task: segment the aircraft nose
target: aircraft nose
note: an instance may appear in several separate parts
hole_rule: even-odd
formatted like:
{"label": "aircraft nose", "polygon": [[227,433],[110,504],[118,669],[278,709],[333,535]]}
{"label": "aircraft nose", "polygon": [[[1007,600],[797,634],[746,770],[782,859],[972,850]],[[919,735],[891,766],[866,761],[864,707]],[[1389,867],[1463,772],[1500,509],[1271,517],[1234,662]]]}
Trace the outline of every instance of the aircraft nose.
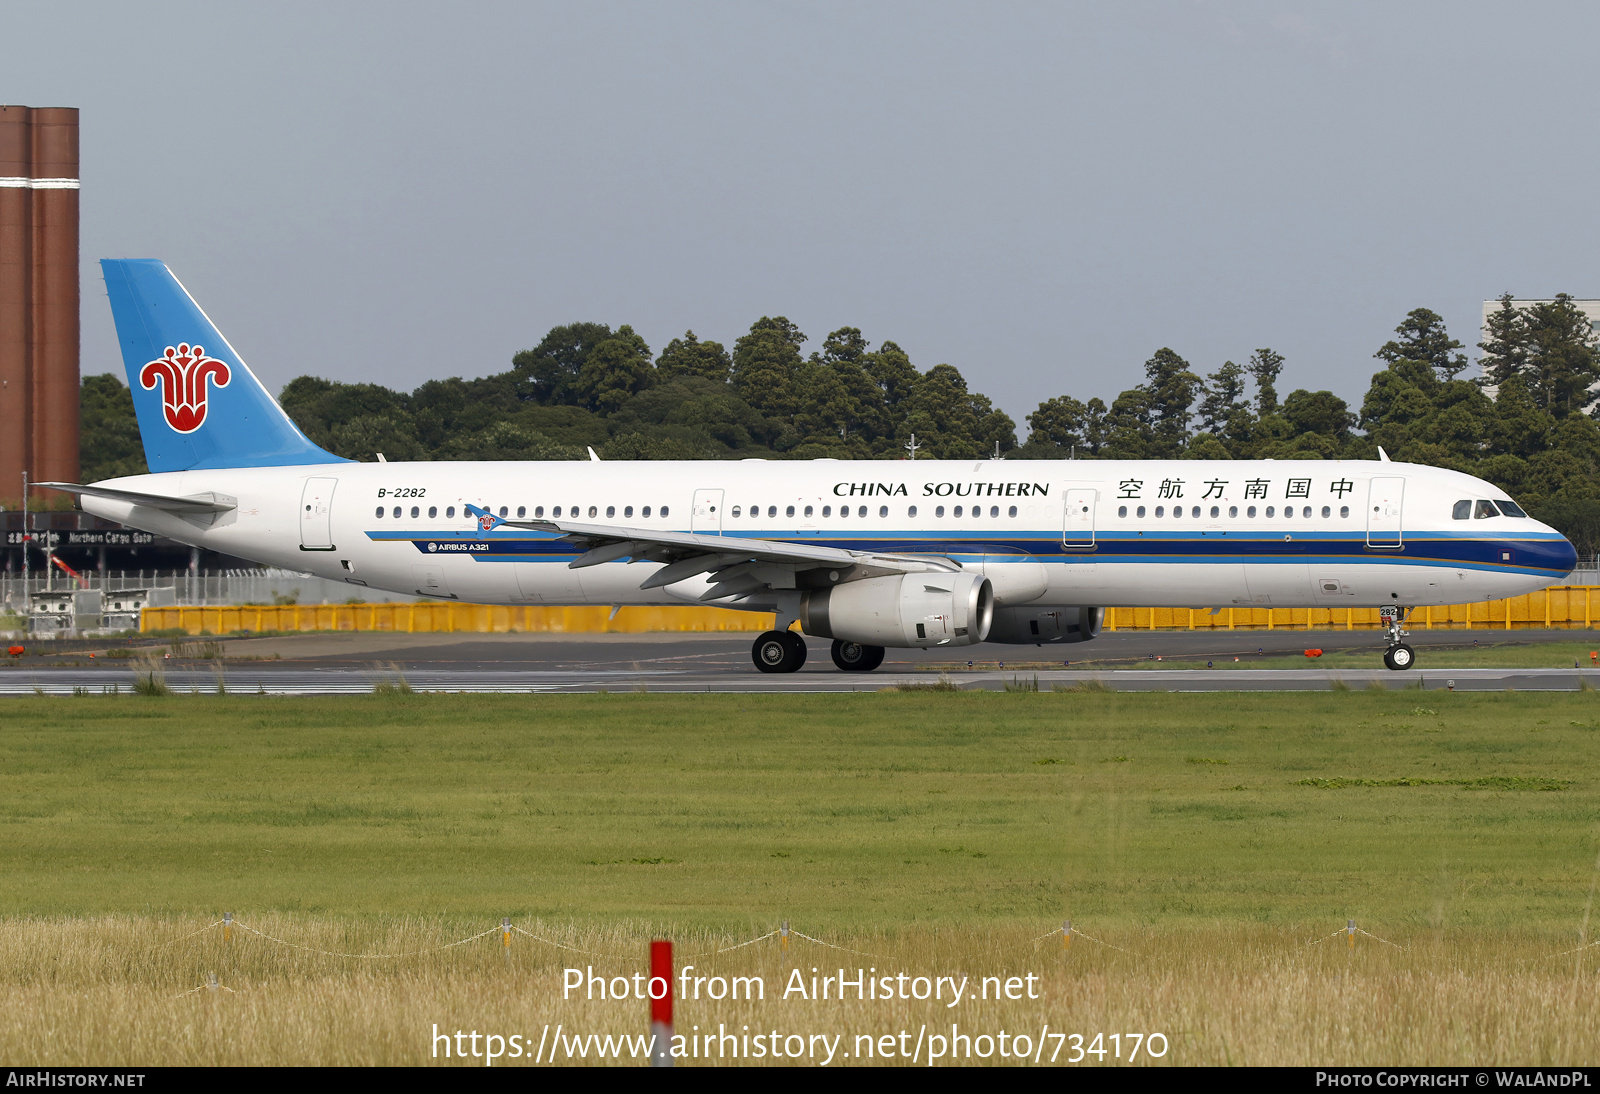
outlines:
{"label": "aircraft nose", "polygon": [[1577,567],[1578,556],[1574,546],[1567,538],[1563,537],[1552,545],[1552,552],[1556,560],[1553,567],[1569,573]]}

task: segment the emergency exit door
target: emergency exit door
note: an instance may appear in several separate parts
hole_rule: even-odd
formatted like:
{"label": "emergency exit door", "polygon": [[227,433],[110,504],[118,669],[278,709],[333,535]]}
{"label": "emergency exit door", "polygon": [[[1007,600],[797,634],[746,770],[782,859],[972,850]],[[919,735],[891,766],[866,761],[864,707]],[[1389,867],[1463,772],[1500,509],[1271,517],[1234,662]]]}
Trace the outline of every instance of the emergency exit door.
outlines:
{"label": "emergency exit door", "polygon": [[1367,546],[1377,548],[1399,548],[1403,546],[1402,518],[1402,508],[1405,479],[1400,477],[1375,477],[1371,482],[1367,511]]}
{"label": "emergency exit door", "polygon": [[331,540],[331,502],[337,482],[336,478],[314,477],[307,479],[302,494],[300,517],[301,549],[305,551],[333,551],[335,547]]}
{"label": "emergency exit door", "polygon": [[1087,550],[1095,547],[1095,514],[1098,491],[1092,488],[1076,488],[1065,491],[1063,538],[1063,547],[1070,549]]}

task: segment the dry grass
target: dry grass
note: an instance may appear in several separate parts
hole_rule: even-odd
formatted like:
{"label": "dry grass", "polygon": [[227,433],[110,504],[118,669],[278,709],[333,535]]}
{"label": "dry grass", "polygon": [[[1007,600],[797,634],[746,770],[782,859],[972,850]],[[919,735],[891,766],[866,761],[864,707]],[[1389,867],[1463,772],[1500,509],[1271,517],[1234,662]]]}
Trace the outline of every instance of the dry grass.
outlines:
{"label": "dry grass", "polygon": [[[1362,935],[1352,951],[1343,936],[1308,945],[1311,933],[1270,926],[1096,930],[1064,952],[1059,935],[1041,939],[1022,929],[951,929],[853,935],[830,940],[870,954],[864,957],[797,939],[786,959],[775,938],[720,955],[689,956],[744,940],[700,934],[678,936],[679,960],[706,976],[763,976],[766,1001],[677,1001],[677,1031],[718,1029],[845,1035],[838,1048],[857,1064],[855,1036],[918,1031],[1037,1035],[1041,1026],[1083,1034],[1164,1032],[1171,1048],[1160,1064],[1592,1065],[1597,1057],[1595,963],[1600,952],[1549,958],[1574,943],[1531,934],[1432,931],[1395,939],[1403,950]],[[238,929],[231,944],[203,921],[145,917],[19,918],[0,923],[0,1058],[33,1065],[440,1064],[430,1055],[433,1026],[538,1040],[546,1024],[581,1034],[640,1034],[648,1028],[644,1002],[561,1000],[562,969],[570,965],[618,976],[644,971],[650,925],[633,923],[576,932],[549,925],[521,924],[554,940],[615,957],[564,952],[517,934],[507,962],[497,931],[470,944],[418,956],[376,960],[333,957],[272,943]],[[1036,1001],[964,1001],[955,1008],[919,1001],[783,1001],[779,996],[791,969],[835,975],[841,964],[849,971],[968,976],[970,992],[984,975],[1039,976]],[[495,923],[415,919],[350,922],[299,916],[264,916],[251,925],[285,940],[331,951],[397,953],[441,945]],[[198,990],[214,972],[221,989]]]}

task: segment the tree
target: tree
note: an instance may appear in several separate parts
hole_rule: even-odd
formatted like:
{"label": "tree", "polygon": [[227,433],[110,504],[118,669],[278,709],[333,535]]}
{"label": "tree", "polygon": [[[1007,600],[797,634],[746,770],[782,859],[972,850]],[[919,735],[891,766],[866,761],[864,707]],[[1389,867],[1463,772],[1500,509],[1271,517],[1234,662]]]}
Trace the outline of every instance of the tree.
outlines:
{"label": "tree", "polygon": [[82,378],[80,389],[80,479],[85,483],[124,476],[148,473],[131,392],[115,374],[106,373]]}
{"label": "tree", "polygon": [[790,419],[797,409],[795,381],[802,362],[800,347],[807,337],[785,317],[763,317],[755,322],[748,333],[736,340],[733,353],[731,379],[736,392],[752,406],[769,415]]}
{"label": "tree", "polygon": [[1285,358],[1269,348],[1256,349],[1246,368],[1257,384],[1257,414],[1261,419],[1277,412],[1278,405],[1275,382],[1282,369]]}
{"label": "tree", "polygon": [[907,439],[910,433],[916,433],[919,447],[927,457],[945,459],[982,458],[993,454],[997,444],[1002,454],[1015,447],[1015,426],[1007,415],[994,409],[986,396],[970,393],[959,370],[948,364],[938,364],[923,374],[915,392],[909,400],[908,412],[901,424]]}
{"label": "tree", "polygon": [[1522,309],[1525,319],[1528,357],[1525,369],[1537,402],[1556,417],[1587,410],[1600,395],[1591,389],[1600,379],[1600,359],[1596,352],[1595,337],[1588,318],[1572,303],[1572,296],[1562,293],[1552,301],[1534,303]]}
{"label": "tree", "polygon": [[585,356],[577,377],[570,389],[577,403],[602,414],[614,412],[634,395],[653,385],[655,378],[649,347],[629,325],[623,325],[611,336],[597,343]]}
{"label": "tree", "polygon": [[1186,445],[1195,401],[1204,384],[1190,368],[1186,361],[1169,348],[1161,348],[1145,364],[1146,381],[1143,387],[1148,393],[1148,419],[1151,431],[1152,449],[1151,455],[1158,458],[1178,455]]}
{"label": "tree", "polygon": [[720,343],[713,341],[701,342],[690,329],[682,339],[673,339],[663,350],[656,362],[657,373],[663,380],[672,378],[694,376],[720,382],[727,382],[732,365],[730,355]]}
{"label": "tree", "polygon": [[1499,296],[1499,307],[1490,313],[1485,321],[1485,340],[1478,344],[1481,351],[1480,364],[1483,374],[1479,382],[1484,386],[1497,388],[1513,377],[1524,375],[1528,357],[1526,318],[1523,312],[1514,306],[1512,294],[1508,291]]}
{"label": "tree", "polygon": [[1401,360],[1419,361],[1432,367],[1441,381],[1452,381],[1469,365],[1466,356],[1459,352],[1463,344],[1447,334],[1442,317],[1426,308],[1417,308],[1410,312],[1395,331],[1401,338],[1386,342],[1373,356],[1391,365]]}
{"label": "tree", "polygon": [[1031,431],[1028,440],[1028,447],[1043,446],[1050,450],[1051,459],[1072,455],[1089,456],[1097,454],[1104,438],[1105,403],[1097,397],[1090,399],[1087,404],[1069,396],[1063,396],[1043,401],[1036,411],[1025,417]]}
{"label": "tree", "polygon": [[549,405],[576,405],[580,401],[575,390],[584,362],[595,346],[612,335],[610,327],[604,324],[581,322],[552,328],[535,348],[518,352],[512,359],[518,394],[524,400]]}
{"label": "tree", "polygon": [[1298,434],[1315,434],[1327,437],[1341,444],[1348,438],[1350,429],[1356,424],[1356,418],[1350,411],[1346,402],[1328,390],[1313,392],[1300,389],[1291,393],[1283,404],[1282,414]]}
{"label": "tree", "polygon": [[1240,437],[1247,429],[1251,416],[1249,403],[1245,396],[1245,369],[1230,360],[1215,372],[1209,375],[1204,390],[1206,394],[1199,407],[1199,414],[1202,430],[1214,436]]}

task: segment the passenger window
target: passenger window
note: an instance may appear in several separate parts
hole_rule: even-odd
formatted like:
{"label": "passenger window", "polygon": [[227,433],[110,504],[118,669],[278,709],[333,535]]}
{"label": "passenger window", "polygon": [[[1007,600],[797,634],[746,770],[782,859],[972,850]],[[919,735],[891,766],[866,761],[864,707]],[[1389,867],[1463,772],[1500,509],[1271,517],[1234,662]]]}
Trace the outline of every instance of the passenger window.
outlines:
{"label": "passenger window", "polygon": [[[429,506],[428,515],[430,519],[435,519],[437,516],[437,507]],[[519,516],[521,515],[519,511]]]}
{"label": "passenger window", "polygon": [[1274,515],[1275,511],[1275,507],[1269,505],[1265,510],[1265,517],[1271,519]]}
{"label": "passenger window", "polygon": [[1127,518],[1128,510],[1126,506],[1119,506],[1118,513],[1118,518]]}
{"label": "passenger window", "polygon": [[1472,503],[1470,499],[1455,501],[1452,511],[1452,519],[1459,520],[1466,520],[1470,518],[1472,506]]}
{"label": "passenger window", "polygon": [[1210,508],[1210,517],[1213,519],[1217,519],[1220,515],[1220,509],[1217,505]]}
{"label": "passenger window", "polygon": [[651,506],[644,506],[641,511],[641,516],[648,519],[651,515]]}
{"label": "passenger window", "polygon": [[502,518],[506,518],[509,514],[508,506],[501,506],[499,510],[499,516]]}
{"label": "passenger window", "polygon": [[809,505],[804,508],[804,517],[808,518],[812,517],[813,513],[813,507]]}
{"label": "passenger window", "polygon": [[517,517],[520,519],[526,516],[526,510],[525,506],[519,506],[517,510]]}
{"label": "passenger window", "polygon": [[[850,514],[850,510],[849,506],[841,506],[839,512],[841,519],[848,518]],[[826,515],[826,508],[825,506],[824,514]]]}
{"label": "passenger window", "polygon": [[736,518],[741,515],[741,506],[735,505],[732,510],[731,515]]}
{"label": "passenger window", "polygon": [[999,506],[990,506],[990,518],[998,518],[999,514]]}
{"label": "passenger window", "polygon": [[1325,505],[1322,507],[1321,515],[1325,520],[1331,516],[1331,507]]}
{"label": "passenger window", "polygon": [[1146,510],[1144,506],[1139,506],[1136,510],[1136,516],[1139,518],[1144,518],[1146,514]]}
{"label": "passenger window", "polygon": [[606,509],[606,518],[615,518],[615,506],[608,506]]}
{"label": "passenger window", "polygon": [[395,506],[392,511],[392,516],[397,519],[401,517],[402,513],[401,507]]}
{"label": "passenger window", "polygon": [[660,508],[659,515],[661,518],[665,518],[669,516],[669,507],[664,505]]}
{"label": "passenger window", "polygon": [[953,517],[960,518],[963,514],[963,506],[955,506],[953,510]]}
{"label": "passenger window", "polygon": [[446,508],[446,517],[455,517],[455,506],[451,506]]}
{"label": "passenger window", "polygon": [[596,506],[590,506],[588,509],[588,516],[592,518],[598,516],[598,510]]}
{"label": "passenger window", "polygon": [[1247,518],[1252,519],[1256,518],[1257,512],[1256,507],[1252,506],[1248,506],[1246,512]]}
{"label": "passenger window", "polygon": [[384,507],[380,506],[376,510],[375,516],[381,519],[384,515]]}
{"label": "passenger window", "polygon": [[795,508],[792,504],[786,508],[786,516],[792,518],[795,514]]}
{"label": "passenger window", "polygon": [[1306,505],[1302,510],[1302,517],[1308,519],[1312,517],[1313,513],[1312,507]]}
{"label": "passenger window", "polygon": [[1165,515],[1165,506],[1157,506],[1154,511],[1154,516],[1159,519]]}
{"label": "passenger window", "polygon": [[561,506],[555,506],[553,509],[553,516],[558,518],[561,517],[563,511]]}
{"label": "passenger window", "polygon": [[889,510],[887,506],[880,506],[879,514],[880,518],[887,518],[889,514]]}
{"label": "passenger window", "polygon": [[534,514],[536,518],[542,518],[544,515],[544,506],[536,506],[534,510]]}
{"label": "passenger window", "polygon": [[918,513],[918,506],[913,505],[908,508],[908,517],[913,518],[917,517]]}
{"label": "passenger window", "polygon": [[831,516],[831,506],[826,505],[822,507],[822,516],[825,518]]}
{"label": "passenger window", "polygon": [[1496,503],[1501,512],[1508,517],[1526,518],[1529,516],[1515,503],[1508,500],[1501,500]]}
{"label": "passenger window", "polygon": [[867,507],[863,505],[858,508],[857,516],[863,518],[867,517]]}
{"label": "passenger window", "polygon": [[1228,514],[1230,518],[1238,518],[1238,506],[1230,506],[1229,509]]}
{"label": "passenger window", "polygon": [[760,517],[760,505],[752,505],[749,509],[749,515],[752,519]]}
{"label": "passenger window", "polygon": [[420,517],[420,509],[416,506],[412,506],[410,512],[410,514],[413,519]]}
{"label": "passenger window", "polygon": [[1017,517],[1018,513],[1018,508],[1015,506],[1010,506],[1008,513],[1009,517],[1013,518]]}
{"label": "passenger window", "polygon": [[632,506],[626,506],[624,509],[624,517],[630,518],[634,515],[634,510]]}
{"label": "passenger window", "polygon": [[935,516],[941,518],[945,516],[945,507],[941,505],[936,507]]}
{"label": "passenger window", "polygon": [[774,519],[777,515],[777,507],[774,505],[768,507],[767,516]]}
{"label": "passenger window", "polygon": [[1340,511],[1340,517],[1347,519],[1350,511],[1348,506],[1341,506]]}
{"label": "passenger window", "polygon": [[[1292,519],[1295,514],[1294,507],[1290,506],[1286,506],[1284,510],[1284,515],[1285,519]],[[1271,511],[1269,508],[1268,514],[1270,517]]]}
{"label": "passenger window", "polygon": [[[1191,517],[1197,519],[1201,517],[1201,507],[1197,506],[1193,506],[1191,513]],[[1215,507],[1213,507],[1213,516],[1215,516]]]}
{"label": "passenger window", "polygon": [[1479,499],[1476,503],[1474,514],[1475,519],[1483,519],[1498,516],[1499,514],[1493,503],[1486,500]]}
{"label": "passenger window", "polygon": [[1184,515],[1184,511],[1182,506],[1174,506],[1173,513],[1174,518],[1182,518]]}

